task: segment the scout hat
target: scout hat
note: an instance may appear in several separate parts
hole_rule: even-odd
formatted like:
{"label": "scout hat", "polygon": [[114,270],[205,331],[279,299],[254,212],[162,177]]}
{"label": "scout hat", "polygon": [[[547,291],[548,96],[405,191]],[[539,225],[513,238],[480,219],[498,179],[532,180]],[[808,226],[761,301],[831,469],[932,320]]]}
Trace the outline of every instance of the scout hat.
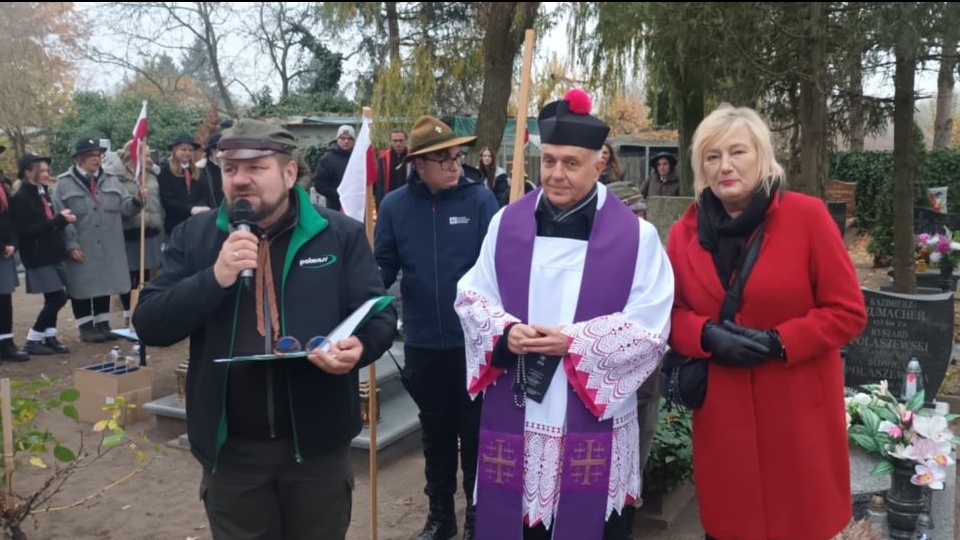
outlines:
{"label": "scout hat", "polygon": [[543,107],[538,117],[541,139],[541,143],[559,145],[581,147],[596,150],[600,150],[608,135],[610,128],[603,122],[590,114],[592,104],[589,96],[585,91],[576,88],[567,92],[563,99],[549,103]]}
{"label": "scout hat", "polygon": [[173,148],[181,144],[187,144],[191,145],[194,150],[200,149],[200,144],[195,141],[193,137],[186,133],[182,133],[177,135],[176,135],[168,147],[168,150],[173,150]]}
{"label": "scout hat", "polygon": [[250,119],[239,119],[231,127],[224,130],[220,139],[217,143],[217,159],[253,159],[277,153],[292,155],[297,148],[296,140],[292,134],[281,126],[262,121]]}
{"label": "scout hat", "polygon": [[49,166],[51,163],[51,158],[32,153],[27,153],[22,156],[18,162],[18,178],[23,179],[26,171],[31,167],[33,163],[40,162],[46,162]]}
{"label": "scout hat", "polygon": [[663,158],[667,158],[668,162],[670,163],[671,169],[675,168],[677,164],[677,158],[672,154],[668,152],[661,152],[651,157],[649,164],[650,168],[656,168],[659,159]]}
{"label": "scout hat", "polygon": [[476,136],[457,137],[449,126],[432,116],[424,115],[416,121],[411,132],[410,143],[410,149],[404,161],[420,155],[424,155],[438,150],[470,144],[477,140]]}
{"label": "scout hat", "polygon": [[72,157],[76,158],[78,156],[85,153],[98,150],[102,153],[106,153],[107,149],[99,144],[96,140],[90,138],[86,139],[82,139],[76,143],[75,151]]}

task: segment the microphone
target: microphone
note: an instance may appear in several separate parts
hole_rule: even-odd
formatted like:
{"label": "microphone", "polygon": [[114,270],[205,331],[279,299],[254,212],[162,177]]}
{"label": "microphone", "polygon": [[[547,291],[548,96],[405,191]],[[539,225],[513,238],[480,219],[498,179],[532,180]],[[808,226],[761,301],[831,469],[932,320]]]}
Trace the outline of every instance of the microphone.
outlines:
{"label": "microphone", "polygon": [[[239,199],[233,205],[230,221],[236,230],[250,232],[252,226],[255,222],[255,214],[249,201],[245,199]],[[241,271],[240,276],[241,282],[244,288],[249,289],[252,287],[253,275],[253,269],[248,268]]]}

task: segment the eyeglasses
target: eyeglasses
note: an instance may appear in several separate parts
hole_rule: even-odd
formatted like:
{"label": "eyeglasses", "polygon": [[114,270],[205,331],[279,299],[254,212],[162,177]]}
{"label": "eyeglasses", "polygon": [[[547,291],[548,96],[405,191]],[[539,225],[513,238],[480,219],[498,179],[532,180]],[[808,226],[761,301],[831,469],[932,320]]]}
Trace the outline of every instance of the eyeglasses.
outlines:
{"label": "eyeglasses", "polygon": [[278,339],[275,348],[275,353],[279,355],[303,352],[311,352],[318,348],[324,347],[329,342],[325,336],[315,336],[308,341],[305,349],[299,340],[292,336],[284,336]]}
{"label": "eyeglasses", "polygon": [[421,158],[427,161],[438,163],[441,169],[448,171],[455,171],[461,164],[464,154],[463,152],[459,152],[455,155],[448,152],[438,151],[440,152],[434,152],[424,156]]}

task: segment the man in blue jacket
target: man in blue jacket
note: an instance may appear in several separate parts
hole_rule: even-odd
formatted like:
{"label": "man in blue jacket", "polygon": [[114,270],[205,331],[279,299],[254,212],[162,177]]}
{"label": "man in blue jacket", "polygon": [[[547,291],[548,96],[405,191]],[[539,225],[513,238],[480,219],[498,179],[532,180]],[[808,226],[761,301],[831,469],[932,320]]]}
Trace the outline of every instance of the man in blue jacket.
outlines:
{"label": "man in blue jacket", "polygon": [[481,401],[471,401],[466,392],[465,351],[461,324],[453,308],[457,282],[475,263],[490,220],[499,208],[494,195],[480,183],[467,179],[461,163],[460,146],[474,142],[476,137],[457,137],[447,125],[430,116],[422,116],[416,122],[411,133],[411,147],[405,161],[411,163],[412,169],[406,185],[386,195],[380,206],[375,233],[375,253],[385,287],[390,287],[402,272],[401,287],[405,364],[402,375],[405,386],[419,408],[425,462],[426,492],[430,503],[429,515],[418,540],[444,540],[457,535],[454,501],[458,460],[458,447],[467,504],[463,539],[473,539],[474,514],[472,501],[476,472]]}
{"label": "man in blue jacket", "polygon": [[[190,360],[186,384],[187,429],[192,452],[203,467],[201,494],[215,540],[344,539],[350,522],[353,480],[349,443],[361,430],[357,370],[380,357],[390,345],[396,332],[396,312],[391,306],[373,316],[349,338],[332,343],[327,351],[317,348],[306,357],[221,363],[214,360],[273,352],[281,338],[293,337],[306,348],[313,337],[326,335],[369,298],[385,294],[362,224],[337,212],[312,206],[305,191],[296,183],[298,172],[295,138],[282,127],[243,118],[224,131],[217,148],[222,167],[224,200],[219,210],[194,215],[174,228],[157,277],[145,286],[132,320],[144,344],[168,346],[190,337]],[[231,226],[230,211],[239,200],[249,201],[253,214],[248,230]],[[241,285],[240,272],[254,270],[248,286]]]}

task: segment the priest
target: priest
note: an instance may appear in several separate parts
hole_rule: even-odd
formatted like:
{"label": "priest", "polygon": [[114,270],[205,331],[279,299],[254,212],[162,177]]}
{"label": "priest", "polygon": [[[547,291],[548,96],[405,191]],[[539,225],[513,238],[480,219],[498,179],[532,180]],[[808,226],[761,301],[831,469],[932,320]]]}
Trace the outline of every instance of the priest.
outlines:
{"label": "priest", "polygon": [[501,210],[492,220],[476,265],[459,281],[455,306],[465,333],[468,391],[473,397],[483,394],[476,494],[478,540],[624,540],[630,533],[622,509],[640,497],[640,476],[636,391],[658,365],[668,337],[674,290],[673,272],[653,225],[636,216],[597,180],[606,165],[600,152],[610,128],[591,114],[590,97],[576,88],[560,100],[546,105],[538,116],[541,138],[541,187]]}

